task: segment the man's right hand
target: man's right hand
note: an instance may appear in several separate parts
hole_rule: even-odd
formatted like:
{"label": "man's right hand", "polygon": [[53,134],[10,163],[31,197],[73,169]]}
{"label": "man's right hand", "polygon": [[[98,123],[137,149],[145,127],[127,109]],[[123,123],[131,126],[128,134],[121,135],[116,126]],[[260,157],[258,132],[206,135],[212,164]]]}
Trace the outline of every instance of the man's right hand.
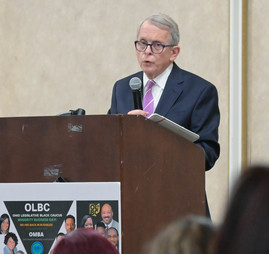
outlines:
{"label": "man's right hand", "polygon": [[129,110],[128,115],[141,115],[145,117],[147,117],[149,114],[150,113],[145,111],[138,109],[134,110],[130,111]]}

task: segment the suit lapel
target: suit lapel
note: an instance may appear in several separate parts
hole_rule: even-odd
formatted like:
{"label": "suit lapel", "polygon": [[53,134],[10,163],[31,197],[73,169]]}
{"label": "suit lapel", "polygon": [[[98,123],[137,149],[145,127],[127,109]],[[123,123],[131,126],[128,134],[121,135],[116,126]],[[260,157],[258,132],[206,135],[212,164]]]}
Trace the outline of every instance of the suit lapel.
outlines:
{"label": "suit lapel", "polygon": [[184,81],[181,69],[174,63],[174,65],[170,75],[169,76],[164,89],[162,95],[155,111],[157,113],[163,116],[165,116],[178,98],[181,94],[183,90],[183,86],[182,84]]}

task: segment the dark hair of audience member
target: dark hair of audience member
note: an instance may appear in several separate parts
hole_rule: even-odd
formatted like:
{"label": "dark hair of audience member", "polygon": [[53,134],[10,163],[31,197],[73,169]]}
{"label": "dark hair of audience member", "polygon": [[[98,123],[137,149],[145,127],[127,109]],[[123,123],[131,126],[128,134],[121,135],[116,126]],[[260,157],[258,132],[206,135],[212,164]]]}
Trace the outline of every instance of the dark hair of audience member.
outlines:
{"label": "dark hair of audience member", "polygon": [[222,254],[265,254],[269,254],[269,168],[262,166],[253,166],[244,171],[234,187],[231,201],[228,207],[224,221],[220,229],[220,232],[217,238],[215,254]]}
{"label": "dark hair of audience member", "polygon": [[146,252],[150,254],[205,254],[212,253],[216,232],[216,230],[212,223],[208,218],[200,216],[190,215],[188,216],[176,221],[170,225],[156,236],[151,244],[147,248]]}
{"label": "dark hair of audience member", "polygon": [[77,253],[82,254],[95,254],[99,253],[106,254],[118,254],[118,252],[114,246],[104,237],[99,233],[94,230],[89,230],[84,228],[80,228],[73,231],[60,240],[56,245],[54,249],[54,254],[63,254],[61,253],[69,254],[73,254]]}

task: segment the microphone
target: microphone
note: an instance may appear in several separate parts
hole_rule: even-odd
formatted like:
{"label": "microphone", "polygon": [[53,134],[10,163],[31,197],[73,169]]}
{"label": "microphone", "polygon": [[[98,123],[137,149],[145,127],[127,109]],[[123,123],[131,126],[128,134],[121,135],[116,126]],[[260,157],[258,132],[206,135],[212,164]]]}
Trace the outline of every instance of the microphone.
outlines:
{"label": "microphone", "polygon": [[132,91],[133,96],[134,106],[135,109],[139,109],[143,110],[142,102],[141,97],[141,88],[142,82],[138,77],[134,77],[129,81],[129,85]]}

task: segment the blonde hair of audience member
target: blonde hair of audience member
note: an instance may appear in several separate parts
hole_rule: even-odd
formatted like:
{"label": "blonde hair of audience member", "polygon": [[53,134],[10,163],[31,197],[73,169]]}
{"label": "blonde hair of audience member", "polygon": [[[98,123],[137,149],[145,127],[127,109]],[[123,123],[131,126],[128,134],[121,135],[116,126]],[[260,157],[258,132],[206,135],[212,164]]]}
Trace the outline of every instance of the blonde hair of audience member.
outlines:
{"label": "blonde hair of audience member", "polygon": [[163,231],[158,234],[154,239],[150,247],[149,254],[207,254],[212,252],[212,248],[216,234],[216,230],[212,223],[208,218],[194,215],[190,215],[177,221],[170,225]]}
{"label": "blonde hair of audience member", "polygon": [[269,254],[269,167],[261,166],[253,166],[242,172],[241,176],[238,180],[235,185],[230,203],[228,207],[224,221],[220,228],[220,232],[217,238],[215,254]]}

